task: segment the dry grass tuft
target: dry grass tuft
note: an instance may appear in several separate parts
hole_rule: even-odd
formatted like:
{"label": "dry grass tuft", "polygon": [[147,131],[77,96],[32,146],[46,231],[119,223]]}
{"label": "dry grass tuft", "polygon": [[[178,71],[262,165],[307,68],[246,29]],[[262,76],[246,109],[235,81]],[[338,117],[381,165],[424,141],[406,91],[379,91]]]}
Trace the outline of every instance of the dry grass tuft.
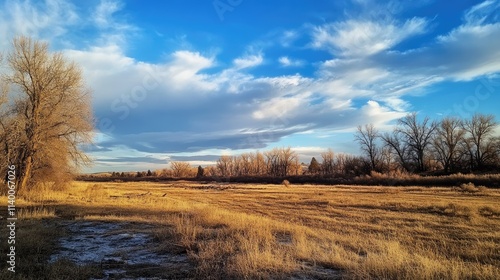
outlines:
{"label": "dry grass tuft", "polygon": [[63,187],[52,182],[46,182],[44,183],[39,183],[34,185],[31,190],[25,193],[20,195],[20,197],[28,201],[36,203],[42,203],[51,201],[55,201],[64,199],[68,196],[66,192],[68,187],[64,185]]}
{"label": "dry grass tuft", "polygon": [[95,184],[94,185],[88,186],[84,192],[82,198],[83,199],[88,202],[96,202],[96,201],[108,198],[108,194],[106,190],[104,189],[103,185]]}
{"label": "dry grass tuft", "polygon": [[486,217],[495,218],[500,218],[500,208],[496,207],[487,206],[479,208],[479,214]]}
{"label": "dry grass tuft", "polygon": [[478,193],[483,193],[487,191],[488,189],[484,186],[480,186],[476,187],[474,183],[469,182],[469,183],[464,184],[466,183],[460,185],[459,190],[465,193],[475,194]]}
{"label": "dry grass tuft", "polygon": [[55,209],[51,207],[45,207],[37,206],[35,207],[28,207],[19,209],[17,216],[20,219],[24,219],[26,220],[31,219],[35,219],[52,218],[56,217],[55,213]]}

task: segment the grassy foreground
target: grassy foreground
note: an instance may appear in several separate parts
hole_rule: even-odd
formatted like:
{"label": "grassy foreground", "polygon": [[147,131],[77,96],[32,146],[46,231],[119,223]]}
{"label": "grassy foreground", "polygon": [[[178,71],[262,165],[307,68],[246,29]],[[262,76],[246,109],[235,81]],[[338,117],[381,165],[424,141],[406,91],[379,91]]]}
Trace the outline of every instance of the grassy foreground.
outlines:
{"label": "grassy foreground", "polygon": [[[41,189],[31,194],[29,201],[19,199],[17,203],[19,220],[16,237],[16,278],[21,279],[86,279],[99,276],[99,267],[79,267],[64,261],[47,264],[48,258],[57,247],[57,239],[66,233],[56,223],[62,219],[77,219],[107,221],[127,221],[151,224],[158,247],[168,250],[181,247],[187,251],[195,269],[192,278],[215,279],[423,279],[500,279],[500,190],[484,189],[471,191],[449,188],[332,186],[293,185],[288,187],[281,185],[205,184],[192,182],[152,183],[143,182],[125,183],[92,183],[74,182],[71,188],[64,192],[51,192]],[[7,252],[8,229],[4,225],[0,230],[2,252]],[[0,275],[0,279],[13,279],[3,260]],[[1,197],[2,207],[6,207],[7,197]]]}

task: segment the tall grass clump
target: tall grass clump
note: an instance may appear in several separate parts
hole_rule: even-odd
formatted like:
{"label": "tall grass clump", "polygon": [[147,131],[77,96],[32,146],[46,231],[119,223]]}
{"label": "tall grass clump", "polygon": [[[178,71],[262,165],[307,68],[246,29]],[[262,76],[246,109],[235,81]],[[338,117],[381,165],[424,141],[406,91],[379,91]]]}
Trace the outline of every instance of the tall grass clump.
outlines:
{"label": "tall grass clump", "polygon": [[95,185],[88,186],[83,193],[83,195],[82,199],[88,202],[93,202],[97,201],[101,199],[104,199],[108,197],[108,192],[104,189],[103,185],[97,184],[93,184]]}
{"label": "tall grass clump", "polygon": [[290,187],[290,182],[289,181],[285,179],[285,180],[282,181],[282,185],[288,188]]}
{"label": "tall grass clump", "polygon": [[478,193],[483,193],[487,191],[487,188],[484,186],[478,186],[476,187],[474,183],[470,182],[468,183],[464,183],[460,185],[459,189],[461,192],[473,194]]}
{"label": "tall grass clump", "polygon": [[17,214],[17,218],[22,219],[37,219],[48,218],[52,218],[56,217],[55,210],[56,209],[52,208],[40,206],[41,207],[27,207],[19,209],[19,210]]}

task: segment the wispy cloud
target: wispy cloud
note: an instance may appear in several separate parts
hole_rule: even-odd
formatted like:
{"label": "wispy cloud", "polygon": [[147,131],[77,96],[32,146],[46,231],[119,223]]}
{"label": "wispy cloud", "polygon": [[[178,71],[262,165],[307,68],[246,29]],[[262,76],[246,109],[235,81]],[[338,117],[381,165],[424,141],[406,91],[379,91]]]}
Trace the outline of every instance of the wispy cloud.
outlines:
{"label": "wispy cloud", "polygon": [[288,30],[284,32],[283,32],[281,36],[280,37],[280,42],[283,47],[287,47],[291,46],[294,41],[300,36],[298,31],[292,30]]}
{"label": "wispy cloud", "polygon": [[351,20],[331,23],[315,27],[312,34],[312,47],[324,49],[343,56],[353,56],[360,57],[372,55],[391,48],[407,38],[424,32],[427,26],[427,21],[422,18],[412,18],[401,24],[394,21],[390,22],[382,22],[359,20]]}
{"label": "wispy cloud", "polygon": [[20,35],[28,35],[36,38],[56,41],[55,38],[59,38],[68,33],[71,28],[82,22],[74,5],[66,1],[60,0],[32,1],[27,0],[25,1],[5,1],[0,4],[0,38],[3,38],[0,42],[0,49],[5,49],[9,43],[9,38]]}
{"label": "wispy cloud", "polygon": [[116,27],[116,23],[112,20],[113,18],[113,14],[120,10],[122,8],[122,4],[118,1],[106,0],[102,0],[99,4],[95,9],[92,15],[94,21],[97,26],[103,29],[111,27]]}
{"label": "wispy cloud", "polygon": [[237,58],[233,60],[234,67],[237,69],[241,69],[253,67],[257,66],[263,63],[263,58],[262,54],[258,53],[260,54],[248,55],[247,55],[243,57]]}
{"label": "wispy cloud", "polygon": [[298,67],[303,65],[305,61],[297,59],[292,59],[286,56],[283,56],[279,58],[278,61],[283,67]]}
{"label": "wispy cloud", "polygon": [[100,45],[118,45],[123,48],[127,46],[129,38],[135,36],[139,28],[133,24],[128,23],[125,19],[121,18],[118,14],[125,6],[120,0],[102,0],[92,12],[90,17],[93,21],[93,25],[99,30],[99,36],[98,41]]}
{"label": "wispy cloud", "polygon": [[480,25],[485,23],[498,22],[500,19],[500,12],[499,14],[500,6],[500,1],[496,0],[487,0],[472,7],[464,13],[464,18],[466,25]]}

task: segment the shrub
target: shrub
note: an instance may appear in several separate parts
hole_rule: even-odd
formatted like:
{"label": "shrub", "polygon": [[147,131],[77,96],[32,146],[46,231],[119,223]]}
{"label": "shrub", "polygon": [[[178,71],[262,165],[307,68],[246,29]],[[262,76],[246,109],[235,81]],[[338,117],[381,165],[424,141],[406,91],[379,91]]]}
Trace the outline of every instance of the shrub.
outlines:
{"label": "shrub", "polygon": [[285,179],[285,180],[282,181],[282,183],[285,187],[289,188],[287,187],[290,187],[290,182],[289,181]]}
{"label": "shrub", "polygon": [[107,197],[108,195],[107,191],[97,184],[94,184],[94,185],[87,187],[84,193],[83,199],[89,202],[97,201],[99,199]]}
{"label": "shrub", "polygon": [[387,175],[379,172],[375,171],[372,170],[370,173],[370,177],[374,179],[384,179],[388,177]]}
{"label": "shrub", "polygon": [[476,186],[471,182],[465,184],[465,183],[460,185],[460,190],[463,192],[472,193],[476,193],[480,191],[480,189],[476,188]]}
{"label": "shrub", "polygon": [[486,192],[488,190],[487,187],[480,185],[482,186],[478,186],[477,188],[479,192]]}

